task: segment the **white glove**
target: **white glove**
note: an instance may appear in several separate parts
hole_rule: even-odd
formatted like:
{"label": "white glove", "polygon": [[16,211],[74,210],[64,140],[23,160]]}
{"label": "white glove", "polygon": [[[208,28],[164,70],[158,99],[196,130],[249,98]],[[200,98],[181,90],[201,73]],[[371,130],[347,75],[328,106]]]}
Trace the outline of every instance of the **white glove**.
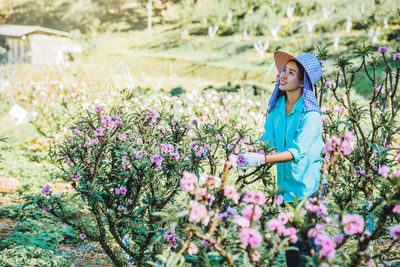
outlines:
{"label": "white glove", "polygon": [[241,170],[249,168],[255,166],[259,166],[265,164],[265,155],[263,154],[252,152],[246,152],[248,153],[240,154],[242,155],[245,162],[242,164],[240,164],[241,160],[238,161],[238,169],[242,169]]}

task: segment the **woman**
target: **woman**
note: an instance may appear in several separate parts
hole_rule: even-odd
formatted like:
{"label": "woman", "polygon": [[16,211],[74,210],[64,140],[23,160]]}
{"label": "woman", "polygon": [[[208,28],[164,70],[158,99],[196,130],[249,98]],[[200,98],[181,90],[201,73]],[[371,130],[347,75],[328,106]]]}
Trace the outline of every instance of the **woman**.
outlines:
{"label": "woman", "polygon": [[[277,182],[278,188],[283,189],[283,196],[284,202],[293,202],[296,197],[300,200],[312,196],[316,196],[321,175],[321,165],[322,161],[321,154],[323,145],[321,133],[322,129],[321,112],[312,88],[322,75],[322,68],[317,58],[309,53],[295,57],[279,50],[274,56],[277,69],[280,74],[269,103],[265,125],[265,133],[259,138],[276,148],[276,154],[265,155],[251,152],[243,154],[246,162],[238,167],[243,169],[268,163],[277,163]],[[288,266],[301,266],[300,259],[300,253],[296,251],[288,251],[286,255]],[[303,243],[299,242],[295,245],[300,248],[301,254],[308,254]]]}

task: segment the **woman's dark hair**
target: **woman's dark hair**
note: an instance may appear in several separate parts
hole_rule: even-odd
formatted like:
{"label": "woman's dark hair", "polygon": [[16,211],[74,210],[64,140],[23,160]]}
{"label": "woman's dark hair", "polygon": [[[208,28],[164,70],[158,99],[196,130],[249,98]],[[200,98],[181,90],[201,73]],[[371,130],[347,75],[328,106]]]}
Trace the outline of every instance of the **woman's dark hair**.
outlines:
{"label": "woman's dark hair", "polygon": [[298,61],[291,59],[293,60],[289,60],[288,62],[292,62],[296,63],[297,66],[299,70],[299,75],[300,81],[303,81],[304,77],[304,68]]}

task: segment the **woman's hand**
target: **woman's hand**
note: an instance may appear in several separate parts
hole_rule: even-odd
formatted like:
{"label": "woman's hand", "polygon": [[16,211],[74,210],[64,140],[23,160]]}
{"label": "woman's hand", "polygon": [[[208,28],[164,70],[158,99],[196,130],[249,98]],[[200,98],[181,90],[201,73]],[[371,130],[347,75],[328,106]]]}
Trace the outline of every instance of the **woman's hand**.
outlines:
{"label": "woman's hand", "polygon": [[241,170],[249,168],[255,166],[259,166],[265,164],[265,158],[266,158],[264,154],[256,153],[252,152],[248,152],[240,155],[244,156],[243,157],[244,163],[242,164],[238,164],[238,169],[242,169]]}

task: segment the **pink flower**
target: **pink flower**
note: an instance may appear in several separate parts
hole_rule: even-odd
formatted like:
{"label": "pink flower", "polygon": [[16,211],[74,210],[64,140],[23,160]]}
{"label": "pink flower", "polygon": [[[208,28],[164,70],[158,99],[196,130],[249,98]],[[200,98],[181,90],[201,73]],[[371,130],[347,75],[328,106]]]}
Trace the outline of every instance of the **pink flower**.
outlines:
{"label": "pink flower", "polygon": [[190,214],[189,221],[192,222],[200,222],[201,219],[207,216],[207,211],[206,207],[202,204],[198,203],[197,201],[191,200],[189,204],[191,209],[190,210]]}
{"label": "pink flower", "polygon": [[207,191],[207,189],[206,188],[202,188],[197,191],[197,195],[203,197],[206,195]]}
{"label": "pink flower", "polygon": [[107,122],[105,126],[107,130],[111,130],[115,125],[114,122],[110,121],[111,122]]}
{"label": "pink flower", "polygon": [[282,195],[278,195],[280,196],[277,196],[275,200],[275,204],[279,206],[284,203],[283,202],[284,199]]}
{"label": "pink flower", "polygon": [[43,207],[42,210],[42,212],[47,212],[47,208],[45,207]]}
{"label": "pink flower", "polygon": [[47,184],[42,190],[42,194],[45,195],[49,195],[51,191],[50,188],[49,184],[48,186]]}
{"label": "pink flower", "polygon": [[321,224],[317,224],[314,228],[311,228],[308,232],[308,237],[313,238],[317,237],[319,235],[324,233],[324,228]]}
{"label": "pink flower", "polygon": [[159,155],[154,155],[151,161],[152,164],[154,164],[154,167],[158,169],[162,169],[161,165],[163,160],[165,159]]}
{"label": "pink flower", "polygon": [[100,112],[105,108],[102,106],[96,106],[94,110],[96,111],[94,112]]}
{"label": "pink flower", "polygon": [[325,85],[328,89],[329,88],[331,87],[330,78],[326,78],[326,82]]}
{"label": "pink flower", "polygon": [[235,187],[230,185],[225,185],[224,188],[224,196],[229,199],[231,199],[236,203],[234,204],[238,204],[238,200],[240,199],[240,195],[236,192]]}
{"label": "pink flower", "polygon": [[345,110],[344,107],[335,106],[334,109],[335,112],[340,113],[344,113]]}
{"label": "pink flower", "polygon": [[81,232],[80,237],[81,239],[85,239],[87,237],[86,234],[82,233]]}
{"label": "pink flower", "polygon": [[396,178],[400,178],[400,169],[399,169],[395,171],[395,176]]}
{"label": "pink flower", "polygon": [[296,232],[296,228],[292,227],[288,228],[283,231],[283,235],[285,236],[289,236],[291,240],[291,243],[295,243],[299,240],[298,239]]}
{"label": "pink flower", "polygon": [[341,146],[341,150],[344,155],[350,155],[352,151],[352,149],[351,144],[347,141],[349,140],[344,140]]}
{"label": "pink flower", "polygon": [[101,122],[104,124],[102,125],[106,124],[106,123],[111,121],[111,117],[107,115],[104,115],[103,117],[102,115]]}
{"label": "pink flower", "polygon": [[70,175],[73,180],[73,181],[77,182],[80,178],[81,180],[81,175],[82,174],[78,173],[75,175],[74,175],[71,173]]}
{"label": "pink flower", "polygon": [[254,202],[255,204],[264,205],[266,202],[265,194],[261,191],[259,191],[255,193],[254,198]]}
{"label": "pink flower", "polygon": [[137,144],[143,144],[143,139],[142,138],[138,138],[137,140]]}
{"label": "pink flower", "polygon": [[158,112],[156,110],[153,109],[149,110],[149,111],[148,115],[153,118],[153,119],[158,118]]}
{"label": "pink flower", "polygon": [[249,246],[254,249],[255,248],[259,247],[262,241],[262,237],[260,233],[256,230],[251,228],[245,228],[239,233],[239,237],[242,243],[245,247]]}
{"label": "pink flower", "polygon": [[400,224],[395,226],[394,226],[390,228],[390,234],[393,239],[394,240],[398,240],[400,236]]}
{"label": "pink flower", "polygon": [[398,214],[400,214],[400,205],[395,205],[393,209],[393,213]]}
{"label": "pink flower", "polygon": [[348,142],[352,142],[354,140],[354,136],[355,137],[353,132],[351,131],[347,131],[344,135],[344,140],[345,138]]}
{"label": "pink flower", "polygon": [[167,153],[168,150],[167,145],[163,144],[161,144],[161,153]]}
{"label": "pink flower", "polygon": [[189,255],[193,255],[198,253],[198,249],[196,245],[192,243],[189,245],[188,251]]}
{"label": "pink flower", "polygon": [[395,61],[399,59],[400,59],[400,53],[395,54],[393,56],[393,60]]}
{"label": "pink flower", "polygon": [[260,253],[258,251],[254,251],[253,253],[253,257],[254,261],[258,261],[260,257]]}
{"label": "pink flower", "polygon": [[122,187],[120,190],[120,194],[123,195],[125,195],[127,192],[127,188],[126,187]]}
{"label": "pink flower", "polygon": [[98,136],[103,136],[104,134],[104,128],[100,127],[95,130],[95,134]]}
{"label": "pink flower", "polygon": [[321,120],[322,124],[324,124],[328,123],[328,118],[326,117],[322,117]]}
{"label": "pink flower", "polygon": [[195,185],[197,182],[197,177],[195,174],[185,171],[180,181],[181,187],[184,191],[189,192],[193,192],[194,190]]}
{"label": "pink flower", "polygon": [[131,205],[132,205],[133,201],[132,199],[128,199],[128,204]]}
{"label": "pink flower", "polygon": [[380,49],[378,50],[380,53],[384,53],[387,52],[388,48],[386,46],[382,46],[378,48]]}
{"label": "pink flower", "polygon": [[286,213],[281,213],[278,215],[278,219],[284,224],[286,224],[290,218],[291,219],[294,216],[293,212],[290,212]]}
{"label": "pink flower", "polygon": [[[260,219],[262,213],[262,209],[257,205],[256,204],[254,208],[254,204],[248,204],[250,205],[246,205],[244,209],[243,207],[242,213],[244,217],[250,220],[251,220],[252,216],[254,220],[256,220]],[[254,210],[254,216],[253,213],[253,208]]]}
{"label": "pink flower", "polygon": [[385,93],[385,90],[383,86],[381,85],[379,86],[374,90],[379,93],[379,92],[383,94]]}
{"label": "pink flower", "polygon": [[138,160],[142,155],[143,153],[141,151],[137,151],[135,156]]}
{"label": "pink flower", "polygon": [[274,231],[275,230],[280,233],[282,233],[285,229],[285,227],[283,223],[278,219],[272,219],[267,222],[267,225],[269,229]]}
{"label": "pink flower", "polygon": [[247,191],[243,199],[243,202],[254,203],[255,193],[256,192],[248,191]]}
{"label": "pink flower", "polygon": [[320,258],[325,257],[329,260],[331,260],[334,258],[335,252],[335,248],[336,248],[335,244],[332,239],[328,236],[323,234],[320,235],[319,234],[315,240],[316,244],[320,245],[321,247],[321,249],[319,253]]}
{"label": "pink flower", "polygon": [[201,173],[199,176],[199,183],[203,185],[204,185],[206,184],[208,179],[208,175],[205,173]]}
{"label": "pink flower", "polygon": [[360,233],[363,231],[364,226],[364,222],[363,218],[359,215],[355,214],[348,214],[344,216],[343,215],[342,222],[344,226],[344,228],[343,229],[346,235],[351,235],[355,234]]}
{"label": "pink flower", "polygon": [[228,160],[231,164],[231,167],[236,168],[237,166],[238,159],[237,159],[236,155],[232,154],[230,154],[228,158]]}
{"label": "pink flower", "polygon": [[383,167],[379,166],[378,173],[380,175],[384,178],[387,178],[389,175],[390,171],[390,167],[385,165],[381,166]]}
{"label": "pink flower", "polygon": [[243,228],[248,228],[250,225],[250,221],[246,218],[239,215],[236,215],[234,218],[233,222]]}

